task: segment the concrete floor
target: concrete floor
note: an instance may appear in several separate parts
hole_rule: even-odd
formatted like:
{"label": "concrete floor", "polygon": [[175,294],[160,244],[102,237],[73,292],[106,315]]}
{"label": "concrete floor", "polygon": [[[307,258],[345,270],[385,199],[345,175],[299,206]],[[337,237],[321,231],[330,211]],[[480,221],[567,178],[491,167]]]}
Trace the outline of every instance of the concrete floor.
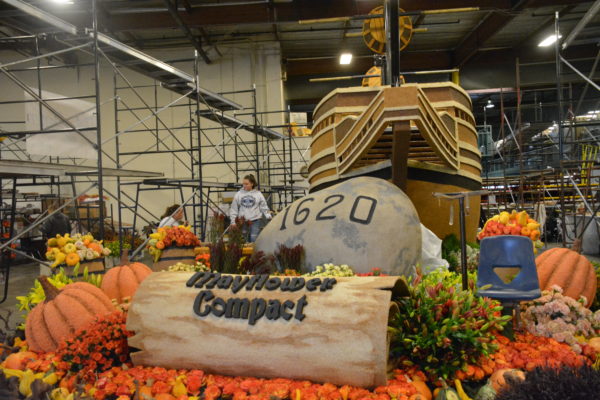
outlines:
{"label": "concrete floor", "polygon": [[[21,314],[18,310],[16,296],[25,295],[33,285],[35,280],[40,274],[40,269],[38,264],[24,264],[11,267],[11,271],[9,279],[8,294],[6,301],[0,304],[0,315],[5,316],[9,310],[13,311],[10,320],[10,326],[14,327],[22,321]],[[153,264],[147,254],[141,261],[150,266]],[[561,244],[551,243],[546,246],[544,250],[555,247],[559,247]],[[591,260],[600,262],[600,257],[585,255]],[[4,328],[0,324],[0,329]],[[0,289],[3,290],[3,285]]]}

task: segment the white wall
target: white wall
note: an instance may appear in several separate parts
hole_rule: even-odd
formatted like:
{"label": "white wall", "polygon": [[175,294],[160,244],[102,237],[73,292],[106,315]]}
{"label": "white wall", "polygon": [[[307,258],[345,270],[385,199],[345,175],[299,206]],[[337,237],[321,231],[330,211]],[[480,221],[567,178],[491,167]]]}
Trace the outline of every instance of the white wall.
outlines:
{"label": "white wall", "polygon": [[[256,85],[258,111],[284,110],[284,102],[280,62],[281,56],[278,43],[240,45],[229,47],[219,46],[222,58],[213,53],[214,64],[200,64],[200,86],[216,92],[236,91],[250,89]],[[66,96],[78,96],[94,94],[93,67],[79,67],[67,69],[44,70],[42,74],[42,89]],[[161,172],[167,177],[190,177],[191,160],[187,152],[173,154],[145,154],[130,162],[133,156],[121,157],[121,163],[127,169]],[[173,190],[143,192],[140,203],[155,215],[160,217],[165,207],[180,200],[180,192]],[[120,134],[119,141],[121,151],[143,151],[157,142],[152,133],[131,133]],[[190,109],[186,107],[173,107],[159,114],[160,118],[168,128],[189,126]],[[3,125],[2,121],[25,120],[23,104],[11,105],[0,105],[0,128],[8,130],[23,129],[18,125]],[[233,182],[237,179],[229,167],[223,164],[203,167],[205,181]],[[103,140],[114,138],[116,130],[115,122],[114,101],[110,101],[101,108]],[[10,101],[24,99],[23,91],[5,76],[0,74],[0,101]],[[113,71],[108,63],[102,62],[100,98],[103,102],[114,96]],[[158,136],[169,148],[181,147],[175,142],[180,141],[188,148],[190,144],[189,129],[172,130],[177,140],[168,131],[161,131]],[[150,114],[148,110],[136,110],[137,118],[128,112],[119,112],[118,129],[122,131]],[[157,58],[166,60],[193,58],[193,51],[189,48],[152,53]],[[129,90],[120,90],[118,107],[122,108],[126,105],[132,108],[142,107],[142,101]],[[153,80],[125,68],[123,72],[133,85],[153,85]],[[178,98],[180,94],[158,87],[158,108],[162,107]],[[284,121],[282,113],[261,115],[263,125],[281,125]],[[252,105],[252,93],[224,95],[248,108]],[[137,90],[149,105],[155,106],[155,91],[154,86]],[[33,71],[15,73],[31,87],[37,87],[37,74]],[[219,130],[205,131],[214,144],[229,140],[229,135]],[[204,163],[222,160],[213,149],[204,149],[202,156]],[[15,53],[0,52],[0,63],[5,63],[23,57]],[[107,177],[104,184],[108,192],[117,195],[116,179]],[[177,68],[193,74],[193,62],[175,63]],[[115,139],[102,146],[110,156],[115,157]],[[254,152],[254,146],[238,146],[238,157],[242,158],[241,152]],[[254,135],[240,131],[237,136],[241,140],[253,141]],[[227,160],[233,160],[235,152],[232,145],[225,149]],[[203,129],[217,126],[212,122],[202,118],[201,125]],[[153,117],[144,122],[152,129],[158,121]],[[113,162],[104,156],[104,167],[116,167]],[[135,193],[134,185],[123,190],[133,197]],[[251,123],[253,117],[237,115],[237,117]],[[127,212],[123,219],[128,222],[133,217]],[[81,182],[76,190],[81,190],[88,185]],[[38,187],[30,191],[44,192],[44,188]],[[117,86],[125,86],[124,80],[119,79]],[[15,158],[3,151],[2,156],[6,158]],[[116,208],[116,202],[111,199],[110,203]],[[21,66],[35,66],[33,62]],[[53,103],[59,110],[61,103]],[[133,129],[143,129],[143,125],[139,125]],[[179,104],[188,104],[187,98]],[[231,136],[235,135],[234,130],[229,129]],[[204,146],[210,144],[203,139]],[[186,189],[185,196],[192,191]],[[88,166],[95,163],[88,161]]]}

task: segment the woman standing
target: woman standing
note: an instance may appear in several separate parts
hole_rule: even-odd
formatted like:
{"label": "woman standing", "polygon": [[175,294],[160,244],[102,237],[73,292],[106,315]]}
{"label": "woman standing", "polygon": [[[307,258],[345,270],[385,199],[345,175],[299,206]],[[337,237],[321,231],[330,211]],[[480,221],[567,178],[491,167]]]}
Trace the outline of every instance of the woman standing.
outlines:
{"label": "woman standing", "polygon": [[180,225],[179,221],[181,221],[183,217],[183,207],[180,208],[180,204],[174,204],[166,209],[158,226],[159,227],[172,226],[176,227]]}
{"label": "woman standing", "polygon": [[249,230],[246,234],[248,242],[254,242],[262,229],[263,225],[262,217],[271,219],[268,206],[262,193],[256,188],[257,184],[255,177],[251,174],[244,176],[242,183],[242,189],[235,194],[230,210],[231,225],[235,225],[236,218],[243,218],[251,223]]}

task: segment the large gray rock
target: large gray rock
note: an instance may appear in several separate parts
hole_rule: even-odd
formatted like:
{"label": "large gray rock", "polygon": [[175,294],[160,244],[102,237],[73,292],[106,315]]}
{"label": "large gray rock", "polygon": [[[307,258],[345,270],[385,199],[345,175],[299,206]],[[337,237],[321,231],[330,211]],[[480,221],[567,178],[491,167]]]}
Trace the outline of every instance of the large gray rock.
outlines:
{"label": "large gray rock", "polygon": [[358,177],[317,192],[296,201],[281,212],[263,229],[256,242],[256,250],[268,253],[274,253],[280,243],[290,247],[300,244],[304,246],[306,253],[305,271],[311,271],[315,266],[330,262],[337,265],[346,264],[352,267],[355,272],[368,272],[373,268],[380,268],[385,273],[395,275],[412,275],[421,254],[421,225],[415,208],[406,194],[394,185],[382,179],[366,177]]}

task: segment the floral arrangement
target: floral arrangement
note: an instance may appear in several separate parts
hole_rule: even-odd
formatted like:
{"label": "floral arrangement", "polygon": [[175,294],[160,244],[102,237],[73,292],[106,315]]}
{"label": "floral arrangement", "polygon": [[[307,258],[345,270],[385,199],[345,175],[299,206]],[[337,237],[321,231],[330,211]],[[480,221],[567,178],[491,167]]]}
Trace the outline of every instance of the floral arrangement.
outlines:
{"label": "floral arrangement", "polygon": [[186,264],[179,262],[176,264],[172,265],[168,267],[168,271],[171,272],[194,272],[209,271],[210,269],[209,267],[204,264],[200,262],[196,262],[198,263],[192,265],[190,264]]}
{"label": "floral arrangement", "polygon": [[191,226],[186,226],[182,225],[177,227],[161,227],[157,229],[157,232],[150,234],[150,239],[148,243],[148,249],[150,254],[154,256],[154,261],[156,262],[160,259],[163,249],[173,246],[178,247],[200,246],[200,241],[196,235],[191,230]]}
{"label": "floral arrangement", "polygon": [[501,307],[498,302],[487,298],[478,297],[471,291],[459,289],[460,276],[447,272],[434,272],[424,277],[418,274],[409,288],[411,296],[398,300],[399,311],[390,322],[389,330],[392,336],[391,355],[406,365],[417,365],[435,381],[440,378],[447,379],[452,377],[456,372],[469,364],[475,364],[480,357],[489,355],[496,351],[497,347],[493,342],[496,332],[501,331],[509,318],[500,316]]}
{"label": "floral arrangement", "polygon": [[584,306],[585,299],[575,300],[562,294],[562,288],[553,285],[550,290],[542,291],[542,297],[522,305],[522,318],[528,331],[535,335],[553,338],[557,341],[569,344],[575,352],[581,353],[582,349],[578,337],[588,338],[600,334],[600,311],[593,313]]}
{"label": "floral arrangement", "polygon": [[279,244],[277,249],[275,251],[274,256],[277,261],[278,269],[281,271],[288,269],[295,270],[299,272],[303,269],[305,262],[305,251],[304,247],[300,244],[293,247],[288,247],[283,244]]}
{"label": "floral arrangement", "polygon": [[356,276],[364,276],[362,277],[371,276],[388,276],[388,274],[383,273],[380,268],[372,268],[371,271],[370,271],[366,273],[355,273]]}
{"label": "floral arrangement", "polygon": [[47,244],[48,248],[45,255],[47,260],[54,261],[50,268],[55,268],[62,264],[72,267],[78,266],[80,262],[93,260],[102,257],[107,256],[111,254],[111,250],[103,246],[102,241],[95,240],[93,236],[89,233],[85,235],[78,234],[71,236],[68,233],[63,236],[58,233],[55,238],[49,238]]}
{"label": "floral arrangement", "polygon": [[312,272],[304,274],[304,276],[323,277],[350,277],[355,275],[353,271],[349,266],[345,264],[341,265],[336,265],[329,263],[322,265],[316,266]]}
{"label": "floral arrangement", "polygon": [[74,336],[62,344],[57,353],[59,361],[58,368],[74,373],[79,373],[82,378],[88,381],[92,381],[97,372],[104,371],[128,361],[129,357],[129,349],[126,339],[134,334],[126,330],[125,326],[126,320],[126,314],[120,311],[116,311],[110,314],[97,318],[95,322],[87,327],[76,332]]}
{"label": "floral arrangement", "polygon": [[206,253],[202,254],[198,254],[195,259],[197,263],[200,263],[204,265],[210,269],[211,265],[210,260],[210,253]]}
{"label": "floral arrangement", "polygon": [[575,367],[591,363],[589,359],[581,355],[575,354],[572,348],[564,343],[560,343],[553,339],[534,335],[527,333],[523,334],[517,333],[513,342],[506,337],[499,334],[492,342],[497,348],[496,352],[487,356],[482,356],[476,364],[466,366],[455,374],[457,378],[463,380],[477,380],[489,375],[500,369],[511,368],[523,369],[530,371],[537,367],[547,367],[558,368],[562,366],[571,366]]}

